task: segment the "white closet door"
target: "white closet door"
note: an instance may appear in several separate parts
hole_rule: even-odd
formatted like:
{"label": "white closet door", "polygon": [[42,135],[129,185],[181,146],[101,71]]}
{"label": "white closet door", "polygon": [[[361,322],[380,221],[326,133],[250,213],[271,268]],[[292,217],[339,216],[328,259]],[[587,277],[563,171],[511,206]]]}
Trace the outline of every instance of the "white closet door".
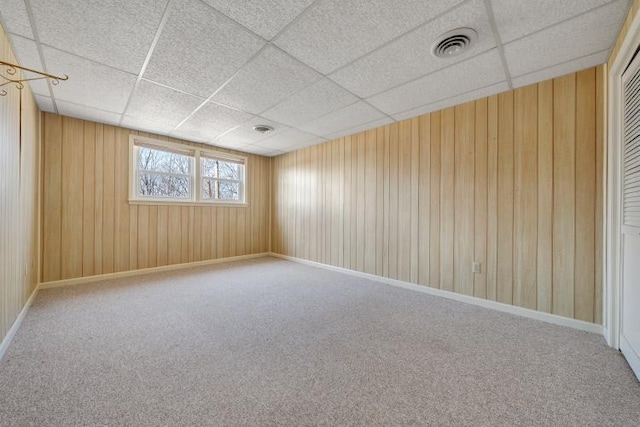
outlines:
{"label": "white closet door", "polygon": [[622,187],[621,191],[622,213],[621,241],[623,266],[622,271],[622,291],[621,296],[622,306],[620,348],[638,378],[640,378],[640,55],[638,55],[624,74],[622,79],[623,95],[623,126],[623,140],[621,177]]}

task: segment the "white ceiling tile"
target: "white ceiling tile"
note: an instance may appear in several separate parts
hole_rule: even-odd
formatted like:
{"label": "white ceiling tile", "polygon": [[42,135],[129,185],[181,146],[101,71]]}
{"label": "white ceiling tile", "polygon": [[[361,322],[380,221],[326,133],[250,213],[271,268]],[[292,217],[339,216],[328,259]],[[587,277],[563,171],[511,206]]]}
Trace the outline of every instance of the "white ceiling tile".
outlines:
{"label": "white ceiling tile", "polygon": [[246,113],[208,102],[176,130],[173,134],[180,135],[187,135],[198,140],[209,141],[222,134],[230,130],[236,126],[251,119],[253,117]]}
{"label": "white ceiling tile", "polygon": [[524,38],[505,45],[504,50],[506,60],[511,76],[516,77],[610,48],[626,15],[626,1],[618,1]]}
{"label": "white ceiling tile", "polygon": [[[232,130],[214,139],[211,143],[223,145],[245,145],[252,144],[264,139],[275,136],[290,128],[284,125],[256,116],[247,122],[243,123]],[[252,128],[257,125],[264,125],[271,126],[274,130],[266,134],[261,134]]]}
{"label": "white ceiling tile", "polygon": [[135,74],[139,73],[160,22],[168,0],[113,0],[91,1],[63,0],[31,0],[35,21],[39,34],[40,41],[44,44]]}
{"label": "white ceiling tile", "polygon": [[174,128],[185,119],[197,108],[205,101],[205,99],[186,94],[145,80],[141,80],[132,97],[126,115],[151,121],[162,123],[166,126]]}
{"label": "white ceiling tile", "polygon": [[441,13],[461,2],[461,0],[406,0],[400,2],[396,0],[358,1],[330,0],[321,0],[315,4],[281,34],[275,39],[275,43],[302,61],[325,74],[329,73],[397,37],[422,23],[426,22]]}
{"label": "white ceiling tile", "polygon": [[[492,48],[496,45],[483,0],[473,0],[434,20],[388,45],[335,72],[330,78],[361,97],[368,97],[473,56]],[[462,27],[474,28],[478,34],[478,38],[468,51],[451,58],[436,58],[431,53],[431,47],[434,41],[445,32]]]}
{"label": "white ceiling tile", "polygon": [[319,80],[322,76],[310,68],[275,47],[267,46],[259,55],[237,73],[228,84],[212,97],[212,101],[255,114],[261,113],[301,89]]}
{"label": "white ceiling tile", "polygon": [[361,101],[328,114],[298,127],[305,131],[316,135],[320,135],[326,137],[337,132],[360,125],[385,118],[384,114],[362,101]]}
{"label": "white ceiling tile", "polygon": [[49,72],[58,75],[68,74],[69,80],[60,82],[58,86],[53,86],[53,90],[56,100],[61,100],[102,110],[109,111],[122,114],[136,81],[136,76],[66,53],[44,46],[44,56]]}
{"label": "white ceiling tile", "polygon": [[415,117],[434,111],[436,111],[489,96],[503,92],[508,91],[509,87],[506,81],[500,83],[466,93],[439,101],[434,103],[396,114],[392,117],[396,120],[399,121]]}
{"label": "white ceiling tile", "polygon": [[559,65],[554,66],[515,78],[512,81],[513,87],[520,87],[543,81],[588,68],[605,63],[608,59],[609,53],[609,49],[603,51],[567,62]]}
{"label": "white ceiling tile", "polygon": [[[43,66],[38,52],[36,42],[30,39],[15,35],[11,35],[10,38],[11,44],[18,64],[32,69],[46,71]],[[28,82],[29,85],[33,93],[49,97],[50,95],[49,89],[45,79],[41,80],[36,80]],[[25,77],[29,78],[34,77],[39,77],[37,74],[25,72]]]}
{"label": "white ceiling tile", "polygon": [[358,98],[328,79],[322,79],[314,84],[298,92],[281,103],[261,114],[262,116],[272,120],[292,126],[296,126],[341,108],[357,101]]}
{"label": "white ceiling tile", "polygon": [[121,123],[121,126],[128,128],[151,133],[163,134],[167,135],[176,127],[165,123],[157,122],[143,118],[132,117],[128,116],[124,116]]}
{"label": "white ceiling tile", "polygon": [[25,37],[33,39],[33,34],[31,26],[24,1],[25,0],[2,0],[0,11],[0,18],[2,26],[6,32],[17,34]]}
{"label": "white ceiling tile", "polygon": [[377,128],[394,122],[394,120],[388,117],[370,122],[346,129],[328,135],[324,135],[327,140],[333,140],[345,136],[356,134],[365,131]]}
{"label": "white ceiling tile", "polygon": [[506,43],[580,14],[596,7],[601,6],[612,0],[529,0],[525,1],[503,0],[491,0],[495,20],[502,42]]}
{"label": "white ceiling tile", "polygon": [[251,1],[223,0],[203,0],[207,3],[256,33],[268,40],[272,38],[290,22],[313,2],[313,0],[255,0]]}
{"label": "white ceiling tile", "polygon": [[415,108],[495,84],[506,79],[498,52],[494,49],[478,56],[439,71],[407,84],[367,99],[367,101],[387,114],[392,115]]}
{"label": "white ceiling tile", "polygon": [[116,126],[120,123],[121,115],[114,113],[68,102],[59,100],[55,100],[57,105],[59,114],[72,117]]}
{"label": "white ceiling tile", "polygon": [[174,138],[182,140],[187,141],[202,143],[208,144],[211,138],[205,132],[195,131],[182,130],[177,130],[171,132],[170,136]]}
{"label": "white ceiling tile", "polygon": [[306,144],[312,144],[324,141],[324,139],[315,135],[304,132],[298,129],[289,129],[281,133],[260,141],[252,146],[256,146],[273,150],[278,150],[283,151],[293,146],[303,146]]}
{"label": "white ceiling tile", "polygon": [[56,113],[52,99],[49,97],[34,94],[34,97],[38,106],[38,108],[42,111]]}
{"label": "white ceiling tile", "polygon": [[157,44],[144,76],[149,79],[198,96],[208,97],[226,81],[265,44],[264,40],[251,33],[234,21],[197,0],[174,1],[170,15]]}

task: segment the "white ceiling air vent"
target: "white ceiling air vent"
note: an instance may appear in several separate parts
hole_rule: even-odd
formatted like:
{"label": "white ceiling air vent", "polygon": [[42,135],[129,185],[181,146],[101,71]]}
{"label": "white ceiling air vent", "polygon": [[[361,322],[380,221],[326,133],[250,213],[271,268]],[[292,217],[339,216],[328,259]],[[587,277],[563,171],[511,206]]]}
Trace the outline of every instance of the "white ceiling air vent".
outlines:
{"label": "white ceiling air vent", "polygon": [[252,128],[256,131],[256,132],[264,134],[268,133],[274,130],[274,128],[270,126],[266,125],[257,125]]}
{"label": "white ceiling air vent", "polygon": [[459,28],[450,31],[440,36],[432,46],[431,52],[435,57],[446,58],[461,54],[463,52],[468,49],[471,44],[476,40],[477,36],[476,31],[470,28]]}

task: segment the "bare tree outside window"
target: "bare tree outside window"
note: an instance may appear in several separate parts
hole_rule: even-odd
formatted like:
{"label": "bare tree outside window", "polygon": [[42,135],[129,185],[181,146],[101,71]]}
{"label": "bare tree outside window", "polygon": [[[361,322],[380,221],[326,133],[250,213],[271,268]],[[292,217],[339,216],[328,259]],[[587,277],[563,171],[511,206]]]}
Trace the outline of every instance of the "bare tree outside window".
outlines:
{"label": "bare tree outside window", "polygon": [[201,159],[202,191],[202,198],[208,200],[225,200],[236,201],[240,200],[240,183],[242,179],[243,169],[243,165],[235,162],[224,161],[224,160],[205,157]]}
{"label": "bare tree outside window", "polygon": [[168,203],[172,202],[187,203],[226,203],[241,204],[245,202],[245,179],[246,157],[226,153],[222,153],[197,146],[185,145],[149,139],[130,135],[130,152],[132,156],[132,180],[130,190],[130,201],[137,202]]}
{"label": "bare tree outside window", "polygon": [[191,161],[189,156],[172,152],[158,150],[142,146],[138,147],[138,186],[139,196],[154,198],[166,198],[189,199],[191,196]]}

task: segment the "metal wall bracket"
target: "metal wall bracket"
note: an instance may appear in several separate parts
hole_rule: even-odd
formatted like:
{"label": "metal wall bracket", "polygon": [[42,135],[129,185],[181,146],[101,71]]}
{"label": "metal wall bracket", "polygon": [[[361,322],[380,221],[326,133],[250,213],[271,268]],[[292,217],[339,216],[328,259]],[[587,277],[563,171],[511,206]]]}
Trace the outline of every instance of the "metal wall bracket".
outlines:
{"label": "metal wall bracket", "polygon": [[[58,76],[35,70],[11,63],[3,61],[0,61],[0,66],[2,66],[2,72],[0,72],[0,96],[4,96],[7,95],[7,91],[2,87],[13,84],[20,90],[24,88],[24,82],[32,81],[34,80],[49,79],[53,85],[58,85],[60,81],[68,80],[68,75]],[[37,77],[23,78],[18,78],[19,74],[17,70],[21,70],[38,75]]]}

